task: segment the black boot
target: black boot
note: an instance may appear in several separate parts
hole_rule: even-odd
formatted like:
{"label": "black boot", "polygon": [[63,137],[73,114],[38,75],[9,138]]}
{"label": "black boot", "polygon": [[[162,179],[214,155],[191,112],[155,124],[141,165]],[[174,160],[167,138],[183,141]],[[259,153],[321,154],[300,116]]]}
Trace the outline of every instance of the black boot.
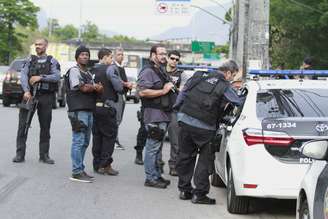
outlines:
{"label": "black boot", "polygon": [[144,164],[143,159],[143,157],[142,152],[138,152],[137,150],[135,161],[135,164],[139,165],[143,165]]}
{"label": "black boot", "polygon": [[41,162],[47,164],[56,164],[54,163],[56,162],[47,155],[43,155],[45,156],[40,156],[39,162]]}
{"label": "black boot", "polygon": [[24,156],[18,155],[16,155],[13,159],[12,161],[16,163],[21,163],[25,161]]}

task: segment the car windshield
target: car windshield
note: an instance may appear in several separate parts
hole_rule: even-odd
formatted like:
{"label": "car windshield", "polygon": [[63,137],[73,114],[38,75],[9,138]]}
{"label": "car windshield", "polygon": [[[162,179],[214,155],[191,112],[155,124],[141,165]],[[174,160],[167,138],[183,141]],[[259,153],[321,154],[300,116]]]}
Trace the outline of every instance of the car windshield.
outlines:
{"label": "car windshield", "polygon": [[14,70],[15,71],[20,72],[22,68],[25,61],[23,60],[17,60],[13,62],[10,66],[10,70]]}
{"label": "car windshield", "polygon": [[328,89],[273,89],[271,90],[260,90],[257,94],[257,101],[256,105],[257,117],[261,118],[274,117],[328,117],[328,111],[324,110],[328,108]]}

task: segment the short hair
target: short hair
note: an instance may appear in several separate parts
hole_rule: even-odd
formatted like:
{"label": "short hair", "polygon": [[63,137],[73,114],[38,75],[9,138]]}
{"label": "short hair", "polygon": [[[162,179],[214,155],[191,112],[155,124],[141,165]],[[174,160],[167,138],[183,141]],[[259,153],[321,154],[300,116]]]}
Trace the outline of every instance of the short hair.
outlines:
{"label": "short hair", "polygon": [[114,49],[114,53],[116,56],[117,52],[121,51],[119,52],[124,52],[124,49],[122,47],[118,47]]}
{"label": "short hair", "polygon": [[173,55],[180,57],[181,57],[181,56],[180,52],[176,50],[171,50],[173,51],[169,51],[168,56],[169,58],[172,54]]}
{"label": "short hair", "polygon": [[38,37],[40,38],[36,38],[35,42],[37,40],[42,40],[47,44],[48,44],[48,40],[47,39],[43,37]]}
{"label": "short hair", "polygon": [[153,53],[157,54],[157,48],[164,47],[162,48],[166,48],[162,45],[160,44],[156,44],[152,46],[150,50],[150,57],[151,57]]}
{"label": "short hair", "polygon": [[314,61],[312,57],[306,57],[303,62],[308,65],[311,65],[312,66]]}
{"label": "short hair", "polygon": [[218,68],[219,70],[220,71],[225,72],[229,71],[234,72],[239,71],[239,68],[237,63],[233,60],[229,60],[225,62]]}
{"label": "short hair", "polygon": [[112,54],[112,51],[109,49],[105,48],[101,48],[98,52],[98,58],[99,60],[103,59],[104,56],[108,56]]}

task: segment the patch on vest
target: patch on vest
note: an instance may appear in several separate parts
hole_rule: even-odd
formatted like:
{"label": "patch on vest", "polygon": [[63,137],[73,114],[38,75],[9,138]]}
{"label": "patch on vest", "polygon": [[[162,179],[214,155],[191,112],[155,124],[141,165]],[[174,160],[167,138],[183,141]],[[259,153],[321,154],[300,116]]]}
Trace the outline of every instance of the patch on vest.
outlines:
{"label": "patch on vest", "polygon": [[205,81],[213,85],[217,84],[218,80],[218,78],[210,78]]}

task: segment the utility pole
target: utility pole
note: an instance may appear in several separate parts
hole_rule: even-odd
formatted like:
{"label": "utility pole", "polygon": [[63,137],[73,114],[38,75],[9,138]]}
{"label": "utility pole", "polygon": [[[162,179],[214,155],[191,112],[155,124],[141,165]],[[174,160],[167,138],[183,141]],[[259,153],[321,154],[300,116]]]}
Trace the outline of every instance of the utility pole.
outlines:
{"label": "utility pole", "polygon": [[269,69],[269,12],[270,0],[235,0],[233,6],[233,25],[231,33],[230,58],[236,60],[242,68],[243,72],[243,79],[245,80],[247,73],[250,69]]}

